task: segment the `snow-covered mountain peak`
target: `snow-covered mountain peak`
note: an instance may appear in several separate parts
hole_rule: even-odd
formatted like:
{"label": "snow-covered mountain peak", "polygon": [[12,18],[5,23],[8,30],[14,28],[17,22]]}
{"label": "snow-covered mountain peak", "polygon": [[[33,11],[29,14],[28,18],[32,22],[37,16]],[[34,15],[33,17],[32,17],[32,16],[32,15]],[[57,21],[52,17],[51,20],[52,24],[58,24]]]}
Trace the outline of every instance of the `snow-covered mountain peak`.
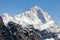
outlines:
{"label": "snow-covered mountain peak", "polygon": [[36,6],[33,7],[29,10],[34,11],[38,11],[39,9],[40,12],[44,12],[40,7]]}
{"label": "snow-covered mountain peak", "polygon": [[30,9],[37,9],[35,10],[42,9],[40,7],[36,6],[35,6]]}
{"label": "snow-covered mountain peak", "polygon": [[56,27],[54,26],[56,25],[50,16],[49,14],[48,16],[48,13],[42,10],[40,7],[36,6],[34,8],[33,6],[30,10],[26,11],[23,13],[13,16],[13,17],[5,13],[3,14],[6,16],[2,16],[4,23],[6,24],[10,21],[12,21],[22,25],[24,27],[26,27],[26,25],[33,25],[34,27],[34,28],[42,30],[52,27]]}
{"label": "snow-covered mountain peak", "polygon": [[39,6],[35,6],[30,9],[41,10],[42,10]]}

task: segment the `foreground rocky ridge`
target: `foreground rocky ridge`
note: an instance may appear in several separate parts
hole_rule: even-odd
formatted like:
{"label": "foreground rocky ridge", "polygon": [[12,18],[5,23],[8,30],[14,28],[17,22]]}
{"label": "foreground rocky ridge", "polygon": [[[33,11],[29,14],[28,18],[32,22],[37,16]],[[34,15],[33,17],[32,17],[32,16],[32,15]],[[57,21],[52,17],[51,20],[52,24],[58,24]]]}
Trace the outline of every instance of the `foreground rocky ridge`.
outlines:
{"label": "foreground rocky ridge", "polygon": [[[31,28],[27,29],[29,28],[23,29],[22,26],[13,22],[10,22],[6,25],[8,26],[5,26],[1,17],[0,15],[0,40],[42,40],[41,36],[36,32],[35,33],[34,28]],[[32,26],[31,24],[30,26]]]}
{"label": "foreground rocky ridge", "polygon": [[44,40],[53,38],[55,40],[60,40],[58,37],[57,33],[51,32],[52,31],[44,30],[40,31],[39,29],[35,29],[33,25],[28,25],[28,27],[27,28],[23,28],[22,25],[20,25],[11,21],[10,23],[9,21],[7,25],[5,25],[1,16],[0,17],[0,40]]}

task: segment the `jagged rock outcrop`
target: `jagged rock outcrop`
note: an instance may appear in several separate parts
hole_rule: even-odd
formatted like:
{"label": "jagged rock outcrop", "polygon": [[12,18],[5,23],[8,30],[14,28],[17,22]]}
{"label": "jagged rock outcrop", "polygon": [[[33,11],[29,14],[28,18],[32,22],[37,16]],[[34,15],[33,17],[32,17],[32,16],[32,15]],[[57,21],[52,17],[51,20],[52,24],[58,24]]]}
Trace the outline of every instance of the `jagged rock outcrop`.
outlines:
{"label": "jagged rock outcrop", "polygon": [[[26,28],[26,30],[22,28],[22,25],[17,24],[13,22],[9,22],[8,24],[8,28],[9,26],[13,26],[17,29],[18,35],[19,38],[17,39],[22,40],[42,40],[42,39],[38,33],[34,31],[34,30],[33,26],[32,28]],[[29,26],[31,26],[30,24]],[[13,29],[13,28],[12,27],[12,29]]]}
{"label": "jagged rock outcrop", "polygon": [[48,37],[48,39],[53,38],[55,38],[59,36],[55,33],[49,32],[46,30],[42,30],[44,31],[40,31],[40,33],[43,39],[47,39]]}
{"label": "jagged rock outcrop", "polygon": [[42,38],[41,38],[39,33],[35,32],[34,28],[29,26],[33,26],[31,25],[28,26],[31,28],[27,28],[23,29],[22,26],[22,25],[17,24],[13,22],[9,22],[5,27],[3,20],[1,16],[0,17],[0,40],[42,40]]}
{"label": "jagged rock outcrop", "polygon": [[1,16],[0,17],[0,40],[12,40],[11,37],[10,31],[7,29],[3,22],[3,20]]}
{"label": "jagged rock outcrop", "polygon": [[28,36],[30,40],[43,40],[40,34],[36,32],[33,26],[34,25],[29,25],[29,28],[27,28],[24,30],[28,32],[24,34],[29,34],[26,36]]}
{"label": "jagged rock outcrop", "polygon": [[[24,31],[21,26],[22,25],[17,24],[13,22],[9,22],[7,27],[9,27],[9,29],[15,34],[13,35],[18,35],[15,37],[18,37],[18,40],[29,40],[29,39],[25,37],[27,36],[25,36],[23,31]],[[11,26],[11,30],[10,28]],[[15,29],[14,30],[14,28],[15,28]]]}
{"label": "jagged rock outcrop", "polygon": [[3,22],[1,16],[0,17],[0,40],[3,40],[4,38],[1,32],[3,28],[4,23]]}

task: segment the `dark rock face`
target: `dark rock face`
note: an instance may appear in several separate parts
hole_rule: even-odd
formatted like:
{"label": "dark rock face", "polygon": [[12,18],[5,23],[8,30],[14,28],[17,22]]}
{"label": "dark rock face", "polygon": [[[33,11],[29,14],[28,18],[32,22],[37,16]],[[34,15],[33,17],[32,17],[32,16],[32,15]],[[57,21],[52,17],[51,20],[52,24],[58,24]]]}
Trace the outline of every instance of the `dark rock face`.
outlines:
{"label": "dark rock face", "polygon": [[48,39],[52,38],[56,38],[58,35],[55,33],[49,32],[46,30],[44,30],[40,32],[41,36],[45,39],[47,39],[48,37]]}
{"label": "dark rock face", "polygon": [[[29,25],[30,28],[27,28],[24,30],[26,31],[25,35],[28,36],[29,39],[32,40],[42,40],[42,39],[39,33],[36,32],[32,25]],[[30,26],[31,26],[32,27],[30,27]],[[27,34],[29,35],[26,35]]]}
{"label": "dark rock face", "polygon": [[13,34],[14,37],[15,35],[15,37],[14,40],[15,40],[15,38],[18,38],[16,40],[27,40],[29,39],[25,37],[27,36],[25,36],[23,31],[24,31],[21,26],[22,25],[17,24],[13,22],[9,22],[8,25],[9,28]]}
{"label": "dark rock face", "polygon": [[[9,22],[8,25],[9,28],[11,27],[15,27],[16,30],[15,31],[17,32],[17,36],[16,37],[18,37],[18,40],[42,40],[42,38],[39,36],[39,34],[34,31],[34,28],[32,27],[31,28],[26,28],[26,30],[22,28],[22,26],[13,22]],[[10,29],[12,32],[13,28]],[[31,26],[30,24],[29,26]],[[9,27],[9,26],[11,26]],[[17,31],[16,31],[17,30]]]}
{"label": "dark rock face", "polygon": [[4,40],[4,38],[2,34],[3,29],[4,31],[5,26],[3,22],[1,15],[0,17],[0,40]]}
{"label": "dark rock face", "polygon": [[11,35],[9,31],[4,24],[1,16],[0,17],[0,40],[11,40]]}
{"label": "dark rock face", "polygon": [[3,22],[1,15],[0,17],[0,26],[5,24]]}

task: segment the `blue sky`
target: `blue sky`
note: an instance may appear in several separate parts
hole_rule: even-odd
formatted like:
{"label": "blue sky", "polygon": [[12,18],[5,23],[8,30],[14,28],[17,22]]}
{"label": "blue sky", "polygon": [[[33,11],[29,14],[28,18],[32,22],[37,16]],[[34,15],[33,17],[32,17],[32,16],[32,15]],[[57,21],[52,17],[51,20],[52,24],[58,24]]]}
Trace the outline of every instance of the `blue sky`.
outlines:
{"label": "blue sky", "polygon": [[13,16],[14,15],[24,12],[32,7],[34,7],[36,5],[42,8],[43,10],[48,12],[49,14],[49,16],[50,14],[54,21],[55,19],[55,22],[58,22],[56,23],[60,25],[60,0],[0,0],[0,15],[3,15],[3,13],[8,13],[8,14]]}

